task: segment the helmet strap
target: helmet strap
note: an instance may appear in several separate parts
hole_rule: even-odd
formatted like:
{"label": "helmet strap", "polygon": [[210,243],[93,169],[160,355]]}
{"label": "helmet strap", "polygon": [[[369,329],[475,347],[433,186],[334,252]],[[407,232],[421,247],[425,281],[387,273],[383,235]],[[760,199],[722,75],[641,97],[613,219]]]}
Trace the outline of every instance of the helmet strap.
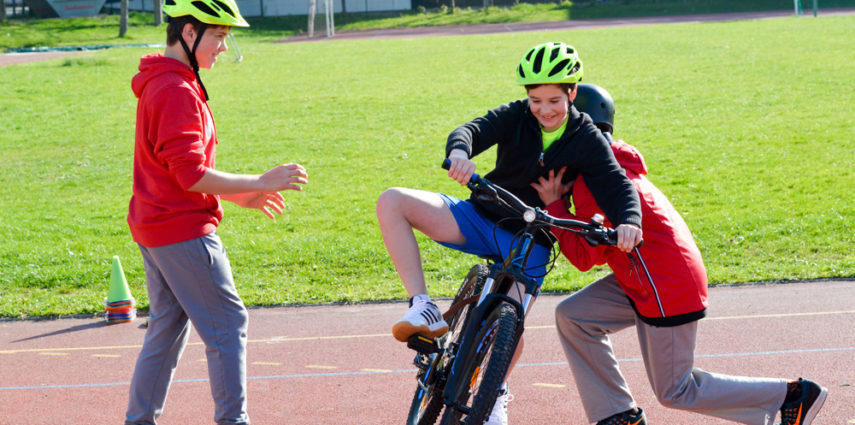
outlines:
{"label": "helmet strap", "polygon": [[191,66],[197,78],[197,80],[205,96],[205,100],[208,101],[209,99],[206,89],[199,75],[199,66],[195,54],[197,48],[208,25],[206,23],[202,23],[198,31],[197,36],[194,42],[192,49],[190,49],[184,40],[183,36],[178,38],[184,50],[187,55]]}

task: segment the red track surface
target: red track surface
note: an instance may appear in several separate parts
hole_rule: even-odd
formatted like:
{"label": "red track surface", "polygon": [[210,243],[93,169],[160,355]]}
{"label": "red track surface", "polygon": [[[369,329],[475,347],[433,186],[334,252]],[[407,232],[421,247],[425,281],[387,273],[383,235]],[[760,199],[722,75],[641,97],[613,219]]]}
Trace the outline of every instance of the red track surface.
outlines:
{"label": "red track surface", "polygon": [[[406,309],[403,303],[346,306],[292,307],[251,310],[248,354],[250,415],[254,424],[403,424],[415,386],[412,352],[390,336],[391,325]],[[855,282],[815,282],[712,288],[709,317],[701,322],[696,365],[709,371],[742,375],[793,378],[805,375],[829,388],[829,398],[814,424],[855,424],[855,304]],[[101,319],[65,319],[61,320],[0,322],[0,424],[105,424],[122,422],[133,365],[144,336],[141,318],[132,323],[108,325]],[[510,380],[514,400],[509,407],[512,424],[585,424],[576,389],[562,353],[553,324],[553,308],[563,297],[541,296],[527,320],[526,350]],[[213,404],[209,391],[203,348],[195,332],[178,368],[162,420],[164,424],[212,424]],[[646,409],[651,424],[721,424],[726,422],[700,415],[663,408],[656,402],[647,383],[633,330],[618,333],[613,339],[621,366],[639,403]]]}

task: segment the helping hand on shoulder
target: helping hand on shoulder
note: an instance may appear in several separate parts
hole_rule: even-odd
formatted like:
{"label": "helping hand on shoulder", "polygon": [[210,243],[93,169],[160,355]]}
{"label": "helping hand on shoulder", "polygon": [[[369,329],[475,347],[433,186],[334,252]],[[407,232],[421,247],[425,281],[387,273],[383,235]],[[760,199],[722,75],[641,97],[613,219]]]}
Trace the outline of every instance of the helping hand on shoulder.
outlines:
{"label": "helping hand on shoulder", "polygon": [[[568,195],[572,189],[574,181],[567,184],[561,183],[566,167],[562,167],[557,174],[552,170],[549,171],[548,177],[542,177],[530,185],[537,190],[539,196],[546,206]],[[634,225],[628,224],[622,224],[616,227],[618,238],[618,242],[616,248],[623,252],[628,253],[642,241],[642,229]],[[567,197],[569,204],[571,198]]]}
{"label": "helping hand on shoulder", "polygon": [[549,171],[548,178],[544,177],[539,178],[538,181],[530,184],[537,192],[542,202],[547,206],[560,199],[564,198],[566,201],[566,206],[569,210],[571,203],[569,194],[571,193],[575,181],[571,181],[566,184],[562,183],[563,177],[567,167],[565,166],[560,169],[557,174],[552,170]]}

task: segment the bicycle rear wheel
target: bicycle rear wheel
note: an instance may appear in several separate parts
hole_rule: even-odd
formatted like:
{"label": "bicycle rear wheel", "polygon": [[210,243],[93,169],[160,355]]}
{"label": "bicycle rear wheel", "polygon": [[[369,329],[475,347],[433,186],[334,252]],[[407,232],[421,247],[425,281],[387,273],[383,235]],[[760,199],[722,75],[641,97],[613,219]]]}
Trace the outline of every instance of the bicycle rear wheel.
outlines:
{"label": "bicycle rear wheel", "polygon": [[[411,405],[406,425],[431,425],[435,423],[443,406],[442,394],[445,384],[445,355],[433,354],[428,358],[424,358],[426,367],[421,367],[417,376],[418,384]],[[452,303],[454,305],[479,294],[489,273],[489,267],[482,263],[474,265],[464,279]],[[475,304],[470,304],[457,310],[455,314],[448,318],[449,333],[439,338],[448,340],[442,344],[447,346],[451,343],[456,343],[470,313]],[[422,353],[417,356],[424,356]]]}
{"label": "bicycle rear wheel", "polygon": [[518,319],[517,309],[508,304],[502,303],[487,315],[473,342],[472,351],[463,354],[455,361],[463,362],[460,368],[461,377],[458,388],[454,389],[454,401],[457,406],[447,408],[442,416],[441,425],[456,425],[462,423],[469,425],[482,425],[488,417],[498,396],[498,392],[504,380],[516,346]]}

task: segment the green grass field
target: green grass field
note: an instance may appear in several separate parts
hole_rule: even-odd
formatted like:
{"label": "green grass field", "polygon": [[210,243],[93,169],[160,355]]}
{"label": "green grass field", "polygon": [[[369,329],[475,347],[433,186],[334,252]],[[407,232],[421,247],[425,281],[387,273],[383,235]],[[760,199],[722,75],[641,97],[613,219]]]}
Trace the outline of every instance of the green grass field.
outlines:
{"label": "green grass field", "polygon": [[[502,34],[453,38],[278,44],[250,37],[239,38],[245,61],[237,65],[226,56],[213,71],[202,71],[219,131],[218,168],[230,172],[263,172],[278,163],[296,161],[307,167],[311,182],[302,193],[287,192],[287,213],[276,220],[228,204],[219,232],[229,252],[238,289],[249,306],[400,299],[406,297],[383,246],[373,211],[377,195],[390,186],[407,186],[467,196],[466,190],[448,179],[439,168],[448,131],[494,106],[525,95],[512,78],[516,62],[528,47],[547,40],[564,40],[579,48],[586,67],[585,81],[609,88],[617,103],[616,135],[637,146],[645,155],[653,180],[684,215],[705,257],[711,283],[855,277],[853,234],[855,219],[855,127],[852,123],[855,16],[659,26],[561,32]],[[0,149],[0,317],[22,317],[101,313],[108,286],[111,256],[119,255],[140,309],[147,305],[141,257],[124,223],[130,191],[136,101],[129,87],[140,56],[158,49],[123,48],[76,55],[71,58],[6,67],[0,70]],[[421,239],[431,295],[450,296],[474,258]],[[543,288],[547,291],[569,291],[587,283],[604,272],[578,273],[561,258]],[[478,158],[482,171],[491,168],[492,154]]]}

